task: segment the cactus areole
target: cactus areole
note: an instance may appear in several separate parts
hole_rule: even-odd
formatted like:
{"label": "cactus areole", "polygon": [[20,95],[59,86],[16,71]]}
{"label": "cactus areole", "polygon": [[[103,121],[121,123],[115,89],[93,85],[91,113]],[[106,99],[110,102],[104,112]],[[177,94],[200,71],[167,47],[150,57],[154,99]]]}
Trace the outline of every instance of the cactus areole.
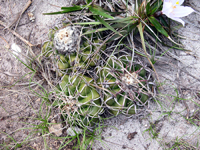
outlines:
{"label": "cactus areole", "polygon": [[72,26],[68,26],[64,28],[59,30],[55,33],[54,39],[54,43],[55,47],[59,54],[60,53],[64,54],[68,53],[72,53],[77,51],[78,41],[79,41],[80,31],[76,28]]}

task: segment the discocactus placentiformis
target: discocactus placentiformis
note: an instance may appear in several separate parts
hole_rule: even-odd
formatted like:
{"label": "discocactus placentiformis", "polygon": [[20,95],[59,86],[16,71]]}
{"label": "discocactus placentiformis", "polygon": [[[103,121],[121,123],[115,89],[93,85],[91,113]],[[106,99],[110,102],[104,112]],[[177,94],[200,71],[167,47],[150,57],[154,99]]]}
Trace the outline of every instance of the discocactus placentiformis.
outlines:
{"label": "discocactus placentiformis", "polygon": [[150,81],[152,80],[151,74],[149,69],[138,62],[137,64],[134,60],[132,63],[130,55],[123,55],[119,57],[114,56],[110,56],[107,62],[107,65],[101,69],[98,69],[98,76],[99,74],[98,84],[103,88],[102,92],[104,96],[104,102],[105,104],[108,108],[110,113],[116,115],[118,115],[120,112],[124,114],[128,114],[130,115],[136,113],[137,108],[142,107],[146,106],[145,105],[148,101],[148,99],[152,98],[154,94],[151,89],[154,84]]}
{"label": "discocactus placentiformis", "polygon": [[[101,46],[102,41],[98,38],[98,36],[94,34],[86,35],[82,36],[80,44],[80,48],[76,47],[76,50],[74,45],[78,46],[78,36],[77,36],[79,32],[76,30],[79,30],[75,27],[68,26],[68,27],[58,30],[57,28],[53,30],[50,31],[49,34],[50,41],[48,41],[44,43],[42,48],[43,56],[49,57],[52,53],[53,52],[55,60],[55,65],[57,69],[57,71],[61,76],[66,73],[77,71],[80,72],[85,72],[82,70],[89,70],[99,64],[101,60],[101,51],[106,49],[106,45]],[[75,31],[71,31],[70,30],[71,38],[68,42],[66,35],[64,35],[64,31],[69,29],[68,28]],[[73,50],[60,50],[64,47],[68,49],[74,48]],[[59,44],[58,43],[60,37],[60,48],[58,48]],[[74,40],[75,44],[70,43]],[[74,39],[72,36],[75,36]],[[72,35],[71,32],[73,33]]]}
{"label": "discocactus placentiformis", "polygon": [[91,78],[84,75],[78,74],[80,75],[65,75],[63,76],[60,84],[59,85],[59,93],[58,95],[62,95],[60,99],[59,96],[58,97],[59,105],[63,112],[62,114],[69,120],[75,122],[72,124],[77,124],[80,126],[88,126],[92,124],[91,120],[96,121],[98,120],[100,114],[102,114],[104,110],[102,100],[99,94],[96,89],[92,86],[89,84],[94,84],[94,80]]}
{"label": "discocactus placentiformis", "polygon": [[[151,75],[151,70],[140,62],[132,59],[131,54],[122,50],[117,54],[115,53],[110,56],[109,52],[113,50],[111,47],[106,47],[110,45],[103,44],[100,37],[93,33],[93,34],[87,36],[85,35],[82,36],[79,44],[80,47],[75,50],[61,52],[56,48],[55,44],[52,40],[43,45],[45,48],[44,54],[53,54],[53,58],[57,68],[56,73],[58,73],[60,81],[56,95],[54,105],[59,107],[63,116],[67,122],[71,122],[73,125],[86,126],[90,126],[99,119],[101,114],[103,114],[105,106],[107,107],[110,113],[116,115],[120,113],[128,115],[135,114],[137,109],[144,107],[153,96],[154,92],[154,86],[153,79]],[[55,35],[51,35],[50,38],[55,40]],[[51,32],[57,32],[60,30]]]}

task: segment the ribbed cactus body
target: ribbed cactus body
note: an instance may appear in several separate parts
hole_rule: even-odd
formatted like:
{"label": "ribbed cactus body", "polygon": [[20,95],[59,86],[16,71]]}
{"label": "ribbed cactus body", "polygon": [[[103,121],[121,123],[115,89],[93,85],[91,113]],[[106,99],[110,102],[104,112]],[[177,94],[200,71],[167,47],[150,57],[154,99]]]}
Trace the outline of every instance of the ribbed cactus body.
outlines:
{"label": "ribbed cactus body", "polygon": [[105,67],[100,70],[98,69],[99,78],[98,81],[99,86],[107,90],[102,90],[102,92],[104,96],[104,101],[105,105],[109,108],[109,112],[117,116],[120,112],[124,114],[134,114],[139,106],[144,106],[146,102],[149,98],[150,96],[146,87],[147,84],[146,71],[141,65],[136,63],[137,62],[131,62],[131,57],[127,56],[121,56],[117,58],[116,56],[111,56],[109,57]]}
{"label": "ribbed cactus body", "polygon": [[46,57],[48,57],[52,54],[53,50],[53,42],[51,41],[47,41],[43,44],[42,49],[42,55]]}
{"label": "ribbed cactus body", "polygon": [[[103,104],[100,96],[96,89],[91,86],[90,84],[94,84],[94,82],[92,78],[80,74],[78,75],[67,75],[63,76],[62,80],[60,84],[60,88],[63,93],[67,96],[69,96],[73,97],[73,103],[75,100],[75,104],[77,107],[78,108],[76,114],[82,116],[81,118],[85,118],[86,117],[88,121],[92,119],[90,118],[98,118],[101,113],[103,112],[103,108],[102,106]],[[81,121],[85,122],[82,120],[81,120]]]}
{"label": "ribbed cactus body", "polygon": [[[102,47],[101,44],[102,42],[100,40],[96,39],[92,40],[91,42],[86,39],[83,39],[83,41],[81,47],[80,57],[82,61],[83,62],[91,67],[93,67],[97,66],[101,58],[101,51],[106,49],[106,45],[105,43]],[[99,50],[98,52],[96,51]]]}

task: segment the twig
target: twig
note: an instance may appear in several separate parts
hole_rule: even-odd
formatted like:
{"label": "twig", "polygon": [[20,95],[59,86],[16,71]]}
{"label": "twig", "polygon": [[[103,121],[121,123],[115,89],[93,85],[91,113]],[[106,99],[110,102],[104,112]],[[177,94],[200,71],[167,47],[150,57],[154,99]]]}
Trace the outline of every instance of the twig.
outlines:
{"label": "twig", "polygon": [[58,8],[62,8],[60,6],[54,5],[50,3],[47,3],[50,5]]}
{"label": "twig", "polygon": [[17,33],[9,28],[5,23],[0,20],[0,25],[2,25],[4,27],[17,37],[22,41],[31,47],[35,45],[32,44],[21,36]]}
{"label": "twig", "polygon": [[22,76],[21,75],[17,74],[15,74],[8,72],[4,72],[0,71],[0,73],[10,76],[14,77],[18,76]]}
{"label": "twig", "polygon": [[[26,4],[23,10],[21,12],[17,17],[16,20],[8,27],[11,28],[16,23],[14,31],[16,31],[17,26],[18,26],[19,22],[23,13],[25,12],[31,4],[32,3],[32,0],[30,0]],[[17,23],[16,22],[17,22]]]}
{"label": "twig", "polygon": [[7,45],[6,44],[6,48],[10,48],[10,46],[8,42],[1,36],[0,37],[1,38],[5,41]]}

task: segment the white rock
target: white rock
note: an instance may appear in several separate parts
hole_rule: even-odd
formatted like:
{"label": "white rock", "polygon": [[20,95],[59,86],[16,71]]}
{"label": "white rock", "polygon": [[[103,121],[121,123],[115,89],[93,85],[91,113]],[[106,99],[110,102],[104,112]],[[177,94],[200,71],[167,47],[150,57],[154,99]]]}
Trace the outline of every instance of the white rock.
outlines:
{"label": "white rock", "polygon": [[21,54],[21,48],[15,43],[14,42],[11,46],[11,50],[13,51],[13,54],[18,56],[19,54],[20,52]]}

